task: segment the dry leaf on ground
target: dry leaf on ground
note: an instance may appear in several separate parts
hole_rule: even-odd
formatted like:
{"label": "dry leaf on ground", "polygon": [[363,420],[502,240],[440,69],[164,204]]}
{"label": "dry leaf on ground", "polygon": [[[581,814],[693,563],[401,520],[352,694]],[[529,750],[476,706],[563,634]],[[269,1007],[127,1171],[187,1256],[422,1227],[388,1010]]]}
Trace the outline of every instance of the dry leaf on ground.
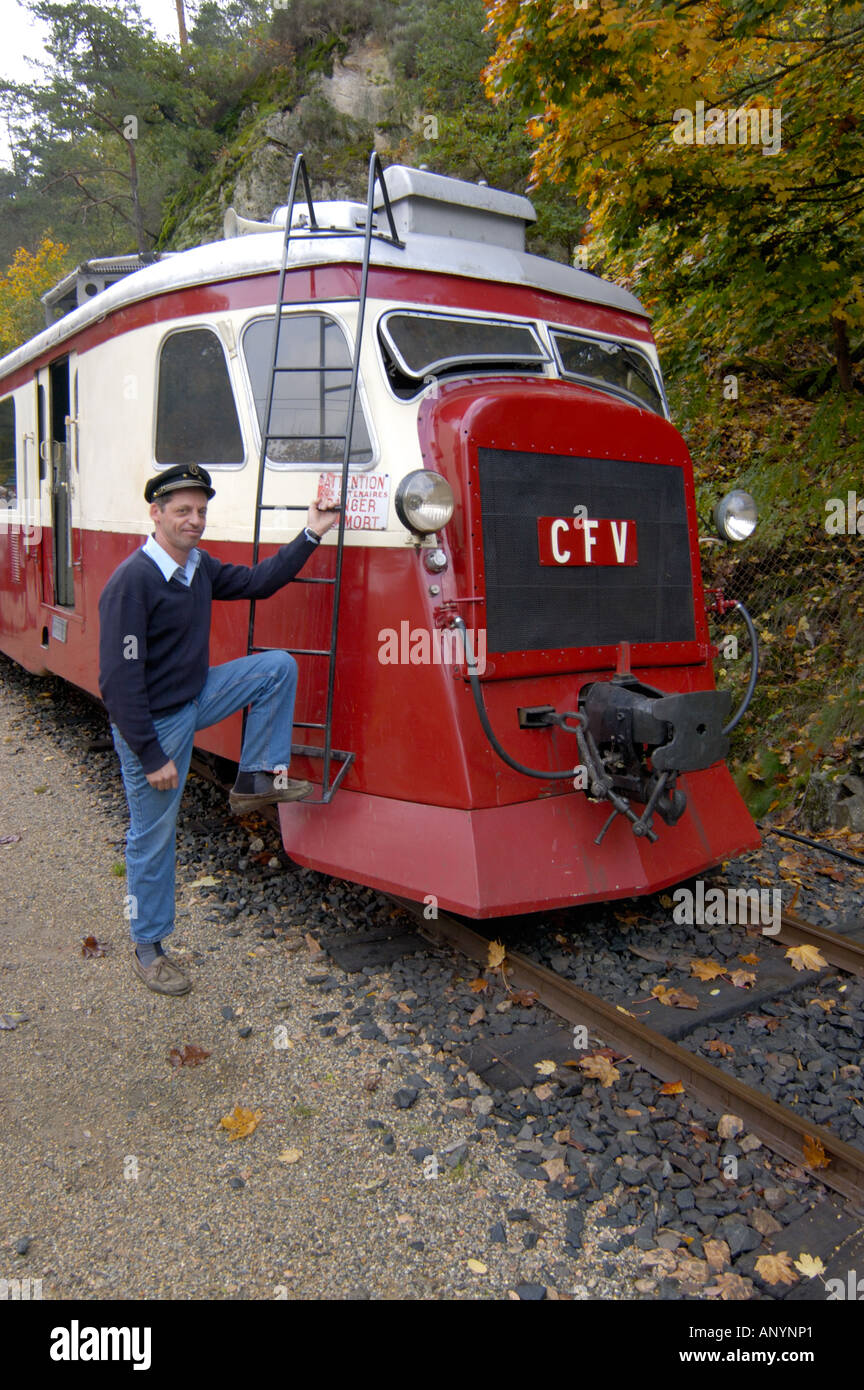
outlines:
{"label": "dry leaf on ground", "polygon": [[557,1065],[554,1061],[548,1060],[542,1060],[534,1065],[534,1069],[538,1071],[540,1075],[547,1076],[554,1074],[557,1070]]}
{"label": "dry leaf on ground", "polygon": [[749,1300],[755,1288],[751,1280],[730,1272],[726,1272],[718,1275],[713,1285],[707,1286],[704,1291],[707,1296],[718,1297],[724,1301],[738,1301]]}
{"label": "dry leaf on ground", "polygon": [[739,954],[739,959],[744,963],[750,965],[755,965],[759,963],[760,957],[753,953],[748,953],[746,954]]}
{"label": "dry leaf on ground", "polygon": [[506,957],[506,948],[502,942],[498,941],[489,942],[487,963],[489,968],[496,969],[502,965]]}
{"label": "dry leaf on ground", "polygon": [[658,984],[651,991],[651,995],[656,998],[664,1005],[692,1009],[698,1009],[698,999],[677,988],[667,988]]}
{"label": "dry leaf on ground", "polygon": [[285,1164],[292,1165],[298,1162],[302,1156],[302,1152],[298,1149],[293,1147],[282,1151],[278,1156],[278,1161]]}
{"label": "dry leaf on ground", "polygon": [[805,1166],[811,1169],[827,1168],[831,1161],[827,1155],[820,1139],[805,1134],[803,1142],[803,1150],[805,1162]]}
{"label": "dry leaf on ground", "polygon": [[723,1114],[720,1119],[717,1126],[718,1135],[722,1138],[727,1139],[735,1138],[744,1128],[744,1121],[739,1117],[732,1114]]}
{"label": "dry leaf on ground", "polygon": [[825,1270],[825,1266],[820,1257],[814,1257],[805,1252],[801,1252],[798,1260],[794,1261],[795,1268],[805,1277],[810,1278],[823,1274]]}
{"label": "dry leaf on ground", "polygon": [[718,1273],[731,1263],[730,1247],[725,1240],[710,1239],[703,1242],[703,1249],[705,1257],[710,1269]]}
{"label": "dry leaf on ground", "polygon": [[760,1208],[750,1212],[748,1218],[750,1223],[758,1233],[764,1236],[778,1232],[782,1229],[782,1225],[767,1211]]}
{"label": "dry leaf on ground", "polygon": [[468,1026],[474,1026],[483,1021],[487,1015],[482,1003],[473,1010],[468,1019]]}
{"label": "dry leaf on ground", "polygon": [[482,977],[479,977],[469,982],[468,987],[473,993],[479,993],[488,991],[489,987],[489,981]]}
{"label": "dry leaf on ground", "polygon": [[607,1058],[599,1055],[593,1055],[581,1059],[578,1064],[589,1077],[599,1080],[604,1088],[609,1087],[620,1078],[620,1073]]}
{"label": "dry leaf on ground", "polygon": [[234,1110],[229,1115],[222,1117],[220,1123],[229,1133],[229,1138],[233,1140],[248,1136],[253,1133],[262,1117],[263,1112],[259,1110],[254,1112],[244,1107],[235,1106]]}
{"label": "dry leaf on ground", "polygon": [[675,1095],[684,1093],[684,1087],[682,1081],[670,1081],[661,1086],[658,1093],[661,1095]]}
{"label": "dry leaf on ground", "polygon": [[101,957],[106,955],[109,949],[108,944],[97,940],[94,936],[90,935],[83,939],[81,951],[82,956],[86,958],[93,957]]}
{"label": "dry leaf on ground", "polygon": [[711,980],[726,973],[726,968],[720,963],[707,959],[693,959],[691,963],[691,974],[696,978],[705,981]]}
{"label": "dry leaf on ground", "polygon": [[730,973],[730,980],[735,987],[742,988],[749,988],[756,980],[756,973],[738,969]]}
{"label": "dry leaf on ground", "polygon": [[790,947],[784,954],[795,970],[800,971],[808,970],[819,971],[827,967],[827,962],[816,947],[807,943],[798,946]]}
{"label": "dry leaf on ground", "polygon": [[478,1274],[486,1274],[488,1267],[481,1261],[473,1258],[467,1260],[468,1269],[473,1273]]}
{"label": "dry leaf on ground", "polygon": [[719,1039],[713,1039],[705,1042],[703,1045],[705,1049],[723,1056],[733,1055],[735,1050],[731,1044]]}
{"label": "dry leaf on ground", "polygon": [[169,1062],[174,1067],[199,1065],[212,1054],[196,1045],[186,1044],[182,1050],[172,1046],[169,1053]]}
{"label": "dry leaf on ground", "polygon": [[772,1285],[781,1283],[790,1284],[797,1282],[798,1277],[795,1273],[788,1252],[782,1250],[776,1254],[760,1256],[755,1263],[755,1270],[765,1282]]}

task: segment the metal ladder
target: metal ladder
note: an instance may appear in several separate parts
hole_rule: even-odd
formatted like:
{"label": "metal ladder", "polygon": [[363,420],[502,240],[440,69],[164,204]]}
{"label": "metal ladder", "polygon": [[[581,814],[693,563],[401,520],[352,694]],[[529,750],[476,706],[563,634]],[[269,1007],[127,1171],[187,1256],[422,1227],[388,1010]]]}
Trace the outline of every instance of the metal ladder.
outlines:
{"label": "metal ladder", "polygon": [[[321,228],[317,222],[304,153],[298,153],[294,161],[286,217],[286,227],[275,307],[269,383],[263,420],[256,495],[253,543],[253,565],[258,563],[263,512],[281,510],[307,511],[307,504],[280,505],[263,503],[268,445],[294,437],[271,434],[273,402],[277,375],[307,368],[279,367],[278,356],[285,283],[292,237],[336,237],[363,236],[364,241],[358,309],[345,435],[334,433],[321,438],[344,439],[335,574],[334,578],[297,577],[293,583],[328,585],[334,589],[329,648],[305,649],[263,647],[255,643],[256,600],[250,600],[247,654],[282,649],[297,657],[327,658],[328,668],[326,704],[323,722],[296,721],[294,728],[323,731],[323,746],[292,743],[292,754],[323,759],[321,798],[303,801],[305,805],[329,803],[354,759],[355,753],[332,748],[332,728],[350,453],[359,381],[360,356],[366,304],[372,237],[404,250],[404,243],[398,237],[379,155],[373,151],[369,159],[365,226],[354,230]],[[373,232],[375,187],[379,185],[391,234]],[[292,229],[295,202],[301,177],[310,225]],[[331,782],[332,764],[340,764]]]}

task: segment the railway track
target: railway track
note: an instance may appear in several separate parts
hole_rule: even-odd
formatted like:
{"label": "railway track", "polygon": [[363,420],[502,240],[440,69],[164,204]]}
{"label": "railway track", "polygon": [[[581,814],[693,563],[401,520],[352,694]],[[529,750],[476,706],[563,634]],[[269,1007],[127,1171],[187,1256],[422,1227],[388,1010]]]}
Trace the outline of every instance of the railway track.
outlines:
{"label": "railway track", "polygon": [[[811,1173],[814,1178],[844,1196],[856,1211],[864,1212],[864,1150],[843,1140],[828,1128],[801,1115],[643,1023],[627,1009],[583,988],[518,951],[508,949],[503,964],[508,985],[533,992],[537,1002],[572,1026],[584,1026],[595,1038],[664,1083],[680,1082],[689,1096],[717,1113],[738,1115],[745,1127],[775,1153]],[[774,942],[789,946],[813,945],[831,967],[864,980],[864,945],[806,921],[792,912],[784,912]],[[419,934],[431,944],[455,951],[481,966],[488,965],[490,940],[460,918],[441,912],[432,920],[425,918],[422,904],[384,894],[412,919]],[[218,785],[226,786],[210,765],[197,758],[192,761],[196,771]],[[263,817],[278,827],[276,809]],[[806,1150],[817,1156],[818,1168],[809,1164]]]}
{"label": "railway track", "polygon": [[[689,1095],[720,1114],[734,1113],[743,1120],[747,1128],[780,1156],[806,1167],[805,1140],[813,1142],[824,1154],[827,1165],[809,1171],[864,1210],[864,1151],[840,1139],[827,1128],[808,1120],[640,1022],[623,1008],[581,988],[519,952],[508,951],[504,963],[510,982],[520,989],[532,990],[541,1004],[571,1025],[583,1025],[606,1043],[665,1083],[680,1081]],[[776,939],[793,945],[814,944],[832,965],[864,979],[864,947],[788,913]],[[489,959],[489,940],[458,919],[444,914],[432,921],[425,920],[417,903],[393,899],[417,921],[420,933],[436,944],[445,944],[483,966]]]}

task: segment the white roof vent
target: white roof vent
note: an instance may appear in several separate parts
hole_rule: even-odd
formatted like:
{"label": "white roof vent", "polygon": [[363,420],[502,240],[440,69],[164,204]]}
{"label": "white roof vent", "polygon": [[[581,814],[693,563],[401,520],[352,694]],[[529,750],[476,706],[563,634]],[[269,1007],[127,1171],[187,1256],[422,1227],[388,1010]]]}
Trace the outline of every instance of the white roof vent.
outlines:
{"label": "white roof vent", "polygon": [[[477,184],[395,164],[385,170],[384,174],[398,235],[402,238],[411,233],[456,238],[500,246],[522,252],[525,247],[525,227],[536,220],[535,209],[527,198]],[[383,198],[379,189],[375,204],[382,230],[386,230],[386,216],[382,215]]]}

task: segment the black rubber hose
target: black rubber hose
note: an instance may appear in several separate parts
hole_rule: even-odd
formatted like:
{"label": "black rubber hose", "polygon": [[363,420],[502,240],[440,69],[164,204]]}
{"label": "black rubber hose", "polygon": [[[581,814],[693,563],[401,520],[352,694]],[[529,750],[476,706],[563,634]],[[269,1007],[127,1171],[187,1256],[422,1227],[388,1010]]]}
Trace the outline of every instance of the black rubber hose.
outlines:
{"label": "black rubber hose", "polygon": [[757,822],[757,827],[764,833],[785,837],[812,847],[858,866],[864,867],[864,859],[834,848],[823,843],[789,831],[769,826],[765,827]]}
{"label": "black rubber hose", "polygon": [[465,623],[459,615],[453,619],[452,626],[459,632],[465,652],[468,676],[478,716],[484,731],[491,745],[501,760],[519,773],[541,780],[573,780],[575,773],[573,769],[565,771],[538,770],[523,765],[510,756],[502,746],[496,736],[489,720],[477,672],[477,662],[472,650]]}
{"label": "black rubber hose", "polygon": [[749,706],[755,688],[759,666],[759,649],[758,638],[755,627],[747,610],[740,601],[736,601],[735,606],[743,616],[749,634],[751,645],[751,664],[750,675],[747,688],[743,699],[731,721],[723,728],[723,735],[728,734],[734,729],[741,719]]}

